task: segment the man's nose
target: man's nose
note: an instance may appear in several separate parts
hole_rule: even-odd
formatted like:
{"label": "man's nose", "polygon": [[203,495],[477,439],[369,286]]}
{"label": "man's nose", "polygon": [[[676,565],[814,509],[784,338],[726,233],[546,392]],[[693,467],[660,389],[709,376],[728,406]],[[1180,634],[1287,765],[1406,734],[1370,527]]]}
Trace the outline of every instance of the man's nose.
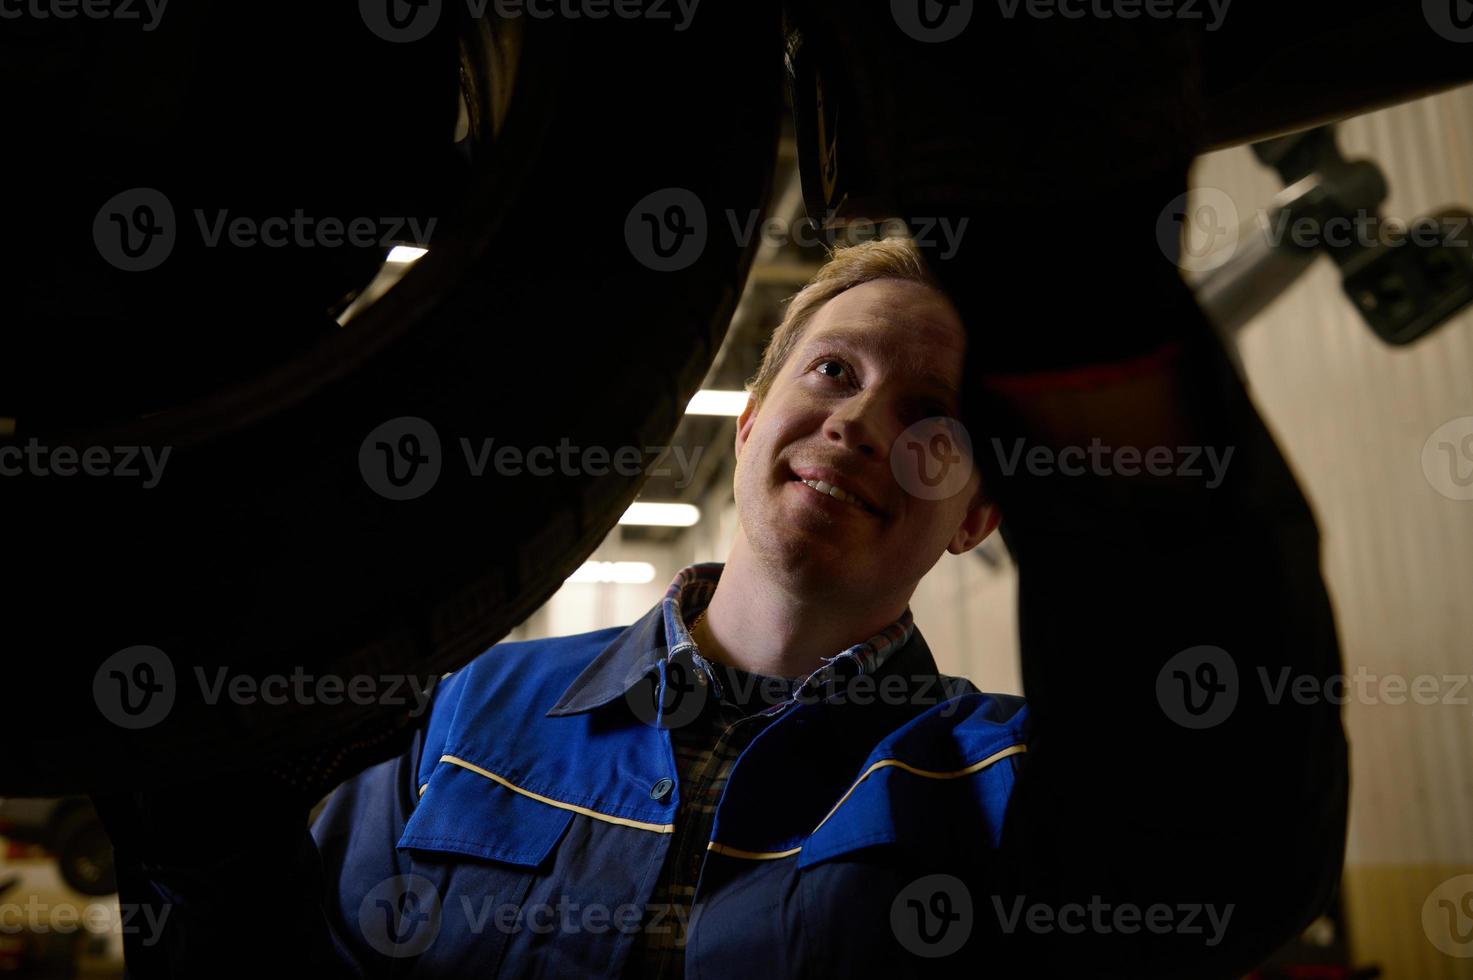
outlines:
{"label": "man's nose", "polygon": [[845,400],[842,406],[828,416],[825,423],[824,432],[826,439],[868,458],[880,457],[887,453],[893,434],[889,433],[890,426],[885,423],[882,410],[876,399],[866,394],[859,394]]}

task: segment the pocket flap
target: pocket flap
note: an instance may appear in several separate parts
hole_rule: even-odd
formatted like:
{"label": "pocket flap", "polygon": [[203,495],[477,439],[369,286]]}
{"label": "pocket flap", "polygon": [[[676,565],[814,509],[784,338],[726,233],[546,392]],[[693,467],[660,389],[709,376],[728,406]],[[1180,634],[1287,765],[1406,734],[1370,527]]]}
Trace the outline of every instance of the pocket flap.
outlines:
{"label": "pocket flap", "polygon": [[518,790],[488,771],[468,768],[469,764],[442,760],[435,768],[399,840],[398,848],[454,853],[530,867],[538,866],[553,852],[575,813]]}
{"label": "pocket flap", "polygon": [[962,769],[944,772],[922,769],[893,758],[874,761],[824,821],[802,845],[798,867],[806,867],[871,846],[891,844],[932,852],[943,851],[963,860],[998,846],[1006,808],[1016,776],[1011,758],[1026,750],[1022,744],[1007,745]]}

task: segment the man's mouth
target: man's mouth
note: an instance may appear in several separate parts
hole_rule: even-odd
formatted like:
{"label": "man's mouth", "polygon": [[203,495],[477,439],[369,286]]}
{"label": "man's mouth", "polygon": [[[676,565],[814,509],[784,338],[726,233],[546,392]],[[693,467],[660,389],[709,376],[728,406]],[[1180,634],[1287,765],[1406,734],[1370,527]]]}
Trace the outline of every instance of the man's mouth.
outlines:
{"label": "man's mouth", "polygon": [[794,472],[791,478],[819,493],[824,494],[838,501],[855,507],[875,516],[882,516],[881,512],[865,499],[842,486],[814,475]]}

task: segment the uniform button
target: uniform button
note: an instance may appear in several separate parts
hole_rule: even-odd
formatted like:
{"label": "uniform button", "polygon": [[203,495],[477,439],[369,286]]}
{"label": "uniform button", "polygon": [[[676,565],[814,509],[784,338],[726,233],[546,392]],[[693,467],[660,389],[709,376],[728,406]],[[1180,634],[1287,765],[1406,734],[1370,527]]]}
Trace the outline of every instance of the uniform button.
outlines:
{"label": "uniform button", "polygon": [[658,801],[666,799],[671,793],[674,786],[673,780],[669,778],[662,778],[655,783],[652,788],[650,794],[652,799]]}

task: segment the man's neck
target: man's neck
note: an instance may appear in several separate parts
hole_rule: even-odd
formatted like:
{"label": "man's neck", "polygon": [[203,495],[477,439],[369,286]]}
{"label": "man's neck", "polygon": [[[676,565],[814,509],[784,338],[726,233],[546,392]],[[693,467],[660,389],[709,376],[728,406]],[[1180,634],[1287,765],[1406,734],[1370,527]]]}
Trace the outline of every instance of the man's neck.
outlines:
{"label": "man's neck", "polygon": [[792,678],[803,677],[822,666],[824,657],[830,657],[855,644],[865,641],[898,619],[905,609],[905,599],[887,603],[863,602],[852,596],[806,595],[771,576],[758,562],[739,532],[711,601],[692,638],[706,658],[753,673]]}

